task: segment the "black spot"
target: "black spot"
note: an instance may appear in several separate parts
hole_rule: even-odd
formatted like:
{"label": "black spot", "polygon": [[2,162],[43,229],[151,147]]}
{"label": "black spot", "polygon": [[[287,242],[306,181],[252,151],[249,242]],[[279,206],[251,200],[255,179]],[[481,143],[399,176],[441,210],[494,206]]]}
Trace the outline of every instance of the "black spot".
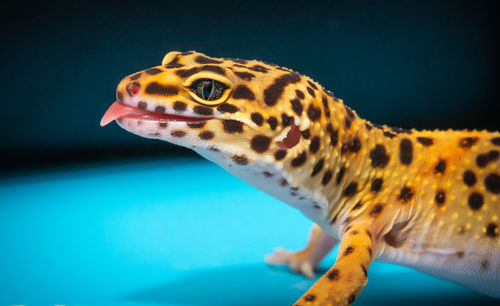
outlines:
{"label": "black spot", "polygon": [[162,128],[166,128],[168,125],[168,123],[166,122],[159,122],[159,127]]}
{"label": "black spot", "polygon": [[201,64],[221,64],[222,62],[223,61],[212,59],[202,55],[198,55],[195,59],[195,62]]}
{"label": "black spot", "polygon": [[463,174],[463,180],[466,185],[470,187],[474,185],[477,181],[476,177],[473,171],[469,170],[466,170]]}
{"label": "black spot", "polygon": [[220,152],[220,150],[218,148],[214,146],[212,146],[208,147],[209,150],[213,152]]}
{"label": "black spot", "polygon": [[203,132],[199,134],[199,138],[203,140],[209,140],[214,138],[214,133],[210,131],[203,131]]}
{"label": "black spot", "polygon": [[459,140],[459,146],[462,148],[468,148],[472,147],[476,142],[477,144],[478,138],[476,137],[467,137]]}
{"label": "black spot", "polygon": [[255,151],[259,153],[262,153],[268,150],[271,140],[270,138],[263,135],[257,135],[253,137],[251,141],[251,148]]}
{"label": "black spot", "polygon": [[323,174],[322,183],[322,185],[327,185],[328,183],[331,179],[332,175],[332,171],[328,170]]}
{"label": "black spot", "polygon": [[284,179],[281,179],[280,182],[280,186],[284,187],[288,186],[289,183]]}
{"label": "black spot", "polygon": [[155,106],[155,112],[162,113],[166,112],[165,111],[165,107],[161,106],[157,106],[156,108]]}
{"label": "black spot", "polygon": [[310,131],[311,130],[307,129],[303,131],[301,131],[302,138],[303,136],[305,139],[309,139],[310,137]]}
{"label": "black spot", "polygon": [[446,161],[445,161],[441,159],[436,165],[434,169],[434,173],[437,174],[443,174],[445,172],[446,168]]}
{"label": "black spot", "polygon": [[202,115],[212,115],[213,113],[213,109],[211,108],[206,107],[202,106],[196,106],[193,108],[193,112]]}
{"label": "black spot", "polygon": [[484,180],[484,184],[486,188],[490,193],[499,194],[500,192],[500,175],[499,175],[495,173],[489,173]]}
{"label": "black spot", "polygon": [[139,73],[134,74],[129,77],[130,80],[133,81],[139,79],[142,74],[142,73],[139,72]]}
{"label": "black spot", "polygon": [[163,85],[159,83],[155,82],[151,82],[146,86],[145,91],[147,94],[154,95],[170,96],[177,95],[178,93],[178,88],[174,86],[167,85]]}
{"label": "black spot", "polygon": [[371,163],[373,167],[384,168],[387,164],[389,161],[390,157],[387,155],[385,147],[383,145],[377,144],[375,148],[371,150],[369,155],[371,160]]}
{"label": "black spot", "polygon": [[359,138],[358,137],[354,137],[349,143],[345,144],[343,144],[341,150],[342,152],[346,152],[348,151],[353,153],[357,153],[361,148],[361,143]]}
{"label": "black spot", "polygon": [[274,153],[274,156],[276,160],[281,160],[286,156],[287,152],[286,150],[279,150]]}
{"label": "black spot", "polygon": [[319,150],[320,144],[320,138],[317,136],[316,136],[312,138],[310,144],[309,149],[311,153],[315,153]]}
{"label": "black spot", "polygon": [[318,107],[318,108],[311,104],[308,108],[307,113],[308,116],[311,121],[315,121],[319,119],[320,119],[321,115],[321,108]]}
{"label": "black spot", "polygon": [[358,201],[352,209],[352,210],[356,210],[361,208],[363,205],[361,201]]}
{"label": "black spot", "polygon": [[481,269],[482,271],[486,271],[488,269],[489,265],[489,260],[487,259],[485,259],[481,261],[480,266],[481,264]]}
{"label": "black spot", "polygon": [[433,138],[427,137],[417,137],[417,141],[423,145],[424,146],[429,146],[433,145],[434,141]]}
{"label": "black spot", "polygon": [[483,195],[477,192],[474,192],[470,194],[468,198],[468,204],[470,208],[471,209],[475,211],[480,209],[483,205],[484,204],[484,200]]}
{"label": "black spot", "polygon": [[255,65],[251,67],[248,67],[248,69],[258,72],[265,73],[267,73],[268,69],[265,67],[261,65]]}
{"label": "black spot", "polygon": [[225,70],[222,68],[218,66],[211,65],[207,65],[200,68],[200,71],[208,71],[216,73],[216,74],[225,75]]}
{"label": "black spot", "polygon": [[437,190],[436,194],[434,199],[437,206],[441,206],[445,203],[446,199],[446,195],[445,191],[440,189],[441,190]]}
{"label": "black spot", "polygon": [[[372,239],[372,235],[370,231],[370,230],[367,229],[366,232],[367,236],[371,239]],[[370,255],[371,257],[371,253],[370,251]]]}
{"label": "black spot", "polygon": [[316,298],[317,297],[313,294],[307,294],[304,298],[305,301],[310,302],[314,301]]}
{"label": "black spot", "polygon": [[169,134],[174,137],[180,137],[178,138],[185,136],[186,134],[186,132],[181,130],[174,130]]}
{"label": "black spot", "polygon": [[367,123],[366,122],[365,126],[368,131],[370,131],[374,128],[373,127],[371,124]]}
{"label": "black spot", "polygon": [[301,115],[303,111],[303,107],[302,104],[299,99],[294,99],[290,101],[290,102],[292,106],[292,110],[299,116]]}
{"label": "black spot", "polygon": [[293,159],[292,159],[291,163],[292,167],[297,167],[301,166],[305,163],[307,156],[305,151],[301,153],[298,156]]}
{"label": "black spot", "polygon": [[381,178],[376,178],[372,183],[370,189],[370,191],[376,193],[380,191],[383,183],[383,179]]}
{"label": "black spot", "polygon": [[147,104],[146,102],[142,102],[142,101],[138,103],[138,108],[143,110],[147,108]]}
{"label": "black spot", "polygon": [[275,175],[274,174],[267,171],[265,171],[264,170],[263,175],[267,177],[271,177]]}
{"label": "black spot", "polygon": [[318,90],[318,87],[312,82],[308,80],[307,81],[307,82],[313,89]]}
{"label": "black spot", "polygon": [[381,214],[381,213],[383,209],[383,208],[382,204],[376,204],[372,209],[369,214],[370,216],[375,217]]}
{"label": "black spot", "polygon": [[338,269],[334,268],[333,269],[329,271],[326,275],[328,279],[332,281],[337,280],[339,279],[340,273]]}
{"label": "black spot", "polygon": [[188,122],[187,125],[191,128],[192,128],[196,129],[201,128],[205,126],[206,122]]}
{"label": "black spot", "polygon": [[322,169],[324,165],[324,160],[322,159],[320,159],[315,165],[313,168],[313,170],[311,174],[311,177],[313,177],[317,175]]}
{"label": "black spot", "polygon": [[255,75],[251,73],[247,72],[242,72],[234,71],[235,76],[236,75],[240,78],[244,80],[249,81],[253,78],[255,77]]}
{"label": "black spot", "polygon": [[146,70],[145,71],[146,74],[155,75],[163,72],[164,71],[158,68],[150,68]]}
{"label": "black spot", "polygon": [[263,126],[262,125],[264,121],[264,120],[263,116],[259,113],[257,112],[255,112],[251,114],[251,118],[253,122],[259,126]]}
{"label": "black spot", "polygon": [[354,114],[353,110],[348,107],[344,105],[345,110],[348,118],[352,120],[355,118],[355,114]]}
{"label": "black spot", "polygon": [[351,294],[348,299],[348,304],[352,304],[354,303],[356,299],[356,295],[352,294]]}
{"label": "black spot", "polygon": [[351,182],[344,190],[343,192],[343,196],[348,197],[350,197],[356,194],[358,186],[356,182]]}
{"label": "black spot", "polygon": [[346,169],[345,167],[341,167],[337,175],[336,180],[336,184],[339,185],[342,180],[343,177],[345,173]]}
{"label": "black spot", "polygon": [[240,99],[255,100],[255,96],[253,92],[245,85],[238,85],[236,89],[234,90],[233,97],[235,99]]}
{"label": "black spot", "polygon": [[282,125],[285,127],[290,126],[294,120],[294,118],[284,113],[281,114]]}
{"label": "black spot", "polygon": [[487,236],[493,238],[494,238],[498,236],[497,229],[497,225],[493,223],[489,223],[487,226],[486,233]]}
{"label": "black spot", "polygon": [[311,95],[313,97],[315,97],[315,93],[313,89],[309,87],[307,87],[307,90],[310,96]]}
{"label": "black spot", "polygon": [[353,253],[354,251],[354,247],[350,246],[346,248],[343,254],[343,256],[345,256]]}
{"label": "black spot", "polygon": [[238,107],[235,106],[230,104],[225,103],[220,105],[217,108],[218,111],[221,112],[234,113],[238,111],[239,110]]}
{"label": "black spot", "polygon": [[492,138],[491,141],[494,145],[499,146],[500,146],[500,137],[494,137],[496,138]]}
{"label": "black spot", "polygon": [[267,122],[270,126],[272,130],[275,130],[278,124],[278,122],[276,118],[272,116],[267,119]]}
{"label": "black spot", "polygon": [[200,70],[200,68],[198,67],[192,67],[194,68],[186,69],[179,69],[175,71],[175,74],[180,77],[183,78],[187,78],[199,72]]}
{"label": "black spot", "polygon": [[333,216],[332,220],[328,223],[333,224],[336,222],[338,215],[338,214],[334,216]]}
{"label": "black spot", "polygon": [[322,102],[325,114],[328,117],[330,117],[330,109],[329,107],[327,98],[324,95],[322,98]]}
{"label": "black spot", "polygon": [[295,92],[298,98],[300,99],[304,99],[305,97],[304,93],[301,91],[297,89],[296,91],[295,89]]}
{"label": "black spot", "polygon": [[400,143],[400,160],[402,164],[406,165],[410,165],[412,161],[413,157],[413,145],[410,139],[404,138],[403,138]]}
{"label": "black spot", "polygon": [[346,129],[350,129],[352,121],[350,118],[346,117],[345,120],[345,127]]}
{"label": "black spot", "polygon": [[490,162],[496,161],[499,157],[499,152],[496,150],[492,150],[487,153],[481,154],[478,155],[476,159],[476,164],[479,166],[477,167],[483,168],[487,166]]}
{"label": "black spot", "polygon": [[414,195],[414,191],[411,187],[405,186],[400,190],[399,199],[400,202],[406,203],[410,202]]}
{"label": "black spot", "polygon": [[241,122],[234,120],[227,119],[229,120],[223,120],[223,127],[225,132],[230,133],[234,133],[238,132],[239,133],[243,132],[243,125]]}
{"label": "black spot", "polygon": [[392,138],[396,137],[396,134],[389,131],[385,131],[384,130],[383,135],[392,139]]}
{"label": "black spot", "polygon": [[236,164],[241,165],[247,165],[249,162],[247,157],[243,155],[239,156],[240,155],[234,155],[233,154],[232,159]]}
{"label": "black spot", "polygon": [[366,278],[367,276],[368,278],[367,268],[363,265],[361,265],[361,268]]}
{"label": "black spot", "polygon": [[334,147],[337,146],[339,138],[338,135],[338,130],[333,130],[330,134],[330,145]]}
{"label": "black spot", "polygon": [[188,106],[184,103],[179,101],[175,101],[177,102],[174,102],[173,109],[177,111],[185,111],[187,107]]}
{"label": "black spot", "polygon": [[284,88],[290,84],[296,83],[300,81],[300,76],[296,73],[291,73],[282,76],[274,80],[274,82],[264,90],[264,102],[269,106],[274,106],[278,100],[281,96],[284,90]]}

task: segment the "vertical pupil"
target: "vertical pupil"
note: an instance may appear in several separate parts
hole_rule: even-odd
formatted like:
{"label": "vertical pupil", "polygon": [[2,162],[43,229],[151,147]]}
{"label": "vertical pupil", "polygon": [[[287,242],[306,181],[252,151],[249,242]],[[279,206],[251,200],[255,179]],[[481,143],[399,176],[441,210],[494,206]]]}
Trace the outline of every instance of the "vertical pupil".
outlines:
{"label": "vertical pupil", "polygon": [[209,100],[211,96],[213,88],[213,81],[204,81],[202,85],[202,90],[203,98],[207,100]]}

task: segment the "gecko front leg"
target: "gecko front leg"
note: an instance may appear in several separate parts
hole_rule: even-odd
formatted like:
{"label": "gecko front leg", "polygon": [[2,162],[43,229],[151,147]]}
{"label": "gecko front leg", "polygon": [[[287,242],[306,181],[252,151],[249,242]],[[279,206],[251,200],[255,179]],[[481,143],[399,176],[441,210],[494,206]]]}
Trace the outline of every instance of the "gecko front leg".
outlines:
{"label": "gecko front leg", "polygon": [[292,252],[284,249],[276,248],[275,253],[266,257],[266,261],[268,264],[279,265],[288,265],[292,271],[302,274],[310,278],[314,278],[314,270],[321,261],[331,250],[337,243],[337,239],[327,234],[316,224],[314,224],[310,236],[309,241],[306,248],[296,252]]}
{"label": "gecko front leg", "polygon": [[318,280],[298,301],[296,305],[349,305],[353,303],[367,282],[368,278],[367,271],[371,263],[374,252],[375,246],[373,242],[371,228],[366,224],[353,224],[342,237],[337,260],[333,267]]}

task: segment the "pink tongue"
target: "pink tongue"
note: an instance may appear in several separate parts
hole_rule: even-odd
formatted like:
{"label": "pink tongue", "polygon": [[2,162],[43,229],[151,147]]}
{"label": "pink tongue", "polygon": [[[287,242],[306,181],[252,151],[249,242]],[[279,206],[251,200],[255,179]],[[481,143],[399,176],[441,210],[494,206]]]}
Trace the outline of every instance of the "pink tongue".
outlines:
{"label": "pink tongue", "polygon": [[213,118],[203,117],[189,117],[159,113],[143,110],[130,106],[118,101],[116,101],[111,105],[102,118],[100,122],[100,126],[105,126],[114,120],[122,118],[129,118],[146,120],[153,121],[205,121]]}

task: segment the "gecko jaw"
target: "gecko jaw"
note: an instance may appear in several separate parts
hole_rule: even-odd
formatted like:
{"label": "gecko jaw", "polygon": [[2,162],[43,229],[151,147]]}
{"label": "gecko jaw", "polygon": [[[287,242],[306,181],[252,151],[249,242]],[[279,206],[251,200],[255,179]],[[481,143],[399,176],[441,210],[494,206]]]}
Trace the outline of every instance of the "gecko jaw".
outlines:
{"label": "gecko jaw", "polygon": [[124,118],[135,119],[146,121],[161,122],[168,122],[172,121],[183,122],[197,122],[206,121],[214,118],[211,117],[193,117],[183,116],[171,114],[161,113],[144,110],[125,104],[119,101],[116,101],[110,106],[100,121],[100,125],[104,126],[115,120]]}

